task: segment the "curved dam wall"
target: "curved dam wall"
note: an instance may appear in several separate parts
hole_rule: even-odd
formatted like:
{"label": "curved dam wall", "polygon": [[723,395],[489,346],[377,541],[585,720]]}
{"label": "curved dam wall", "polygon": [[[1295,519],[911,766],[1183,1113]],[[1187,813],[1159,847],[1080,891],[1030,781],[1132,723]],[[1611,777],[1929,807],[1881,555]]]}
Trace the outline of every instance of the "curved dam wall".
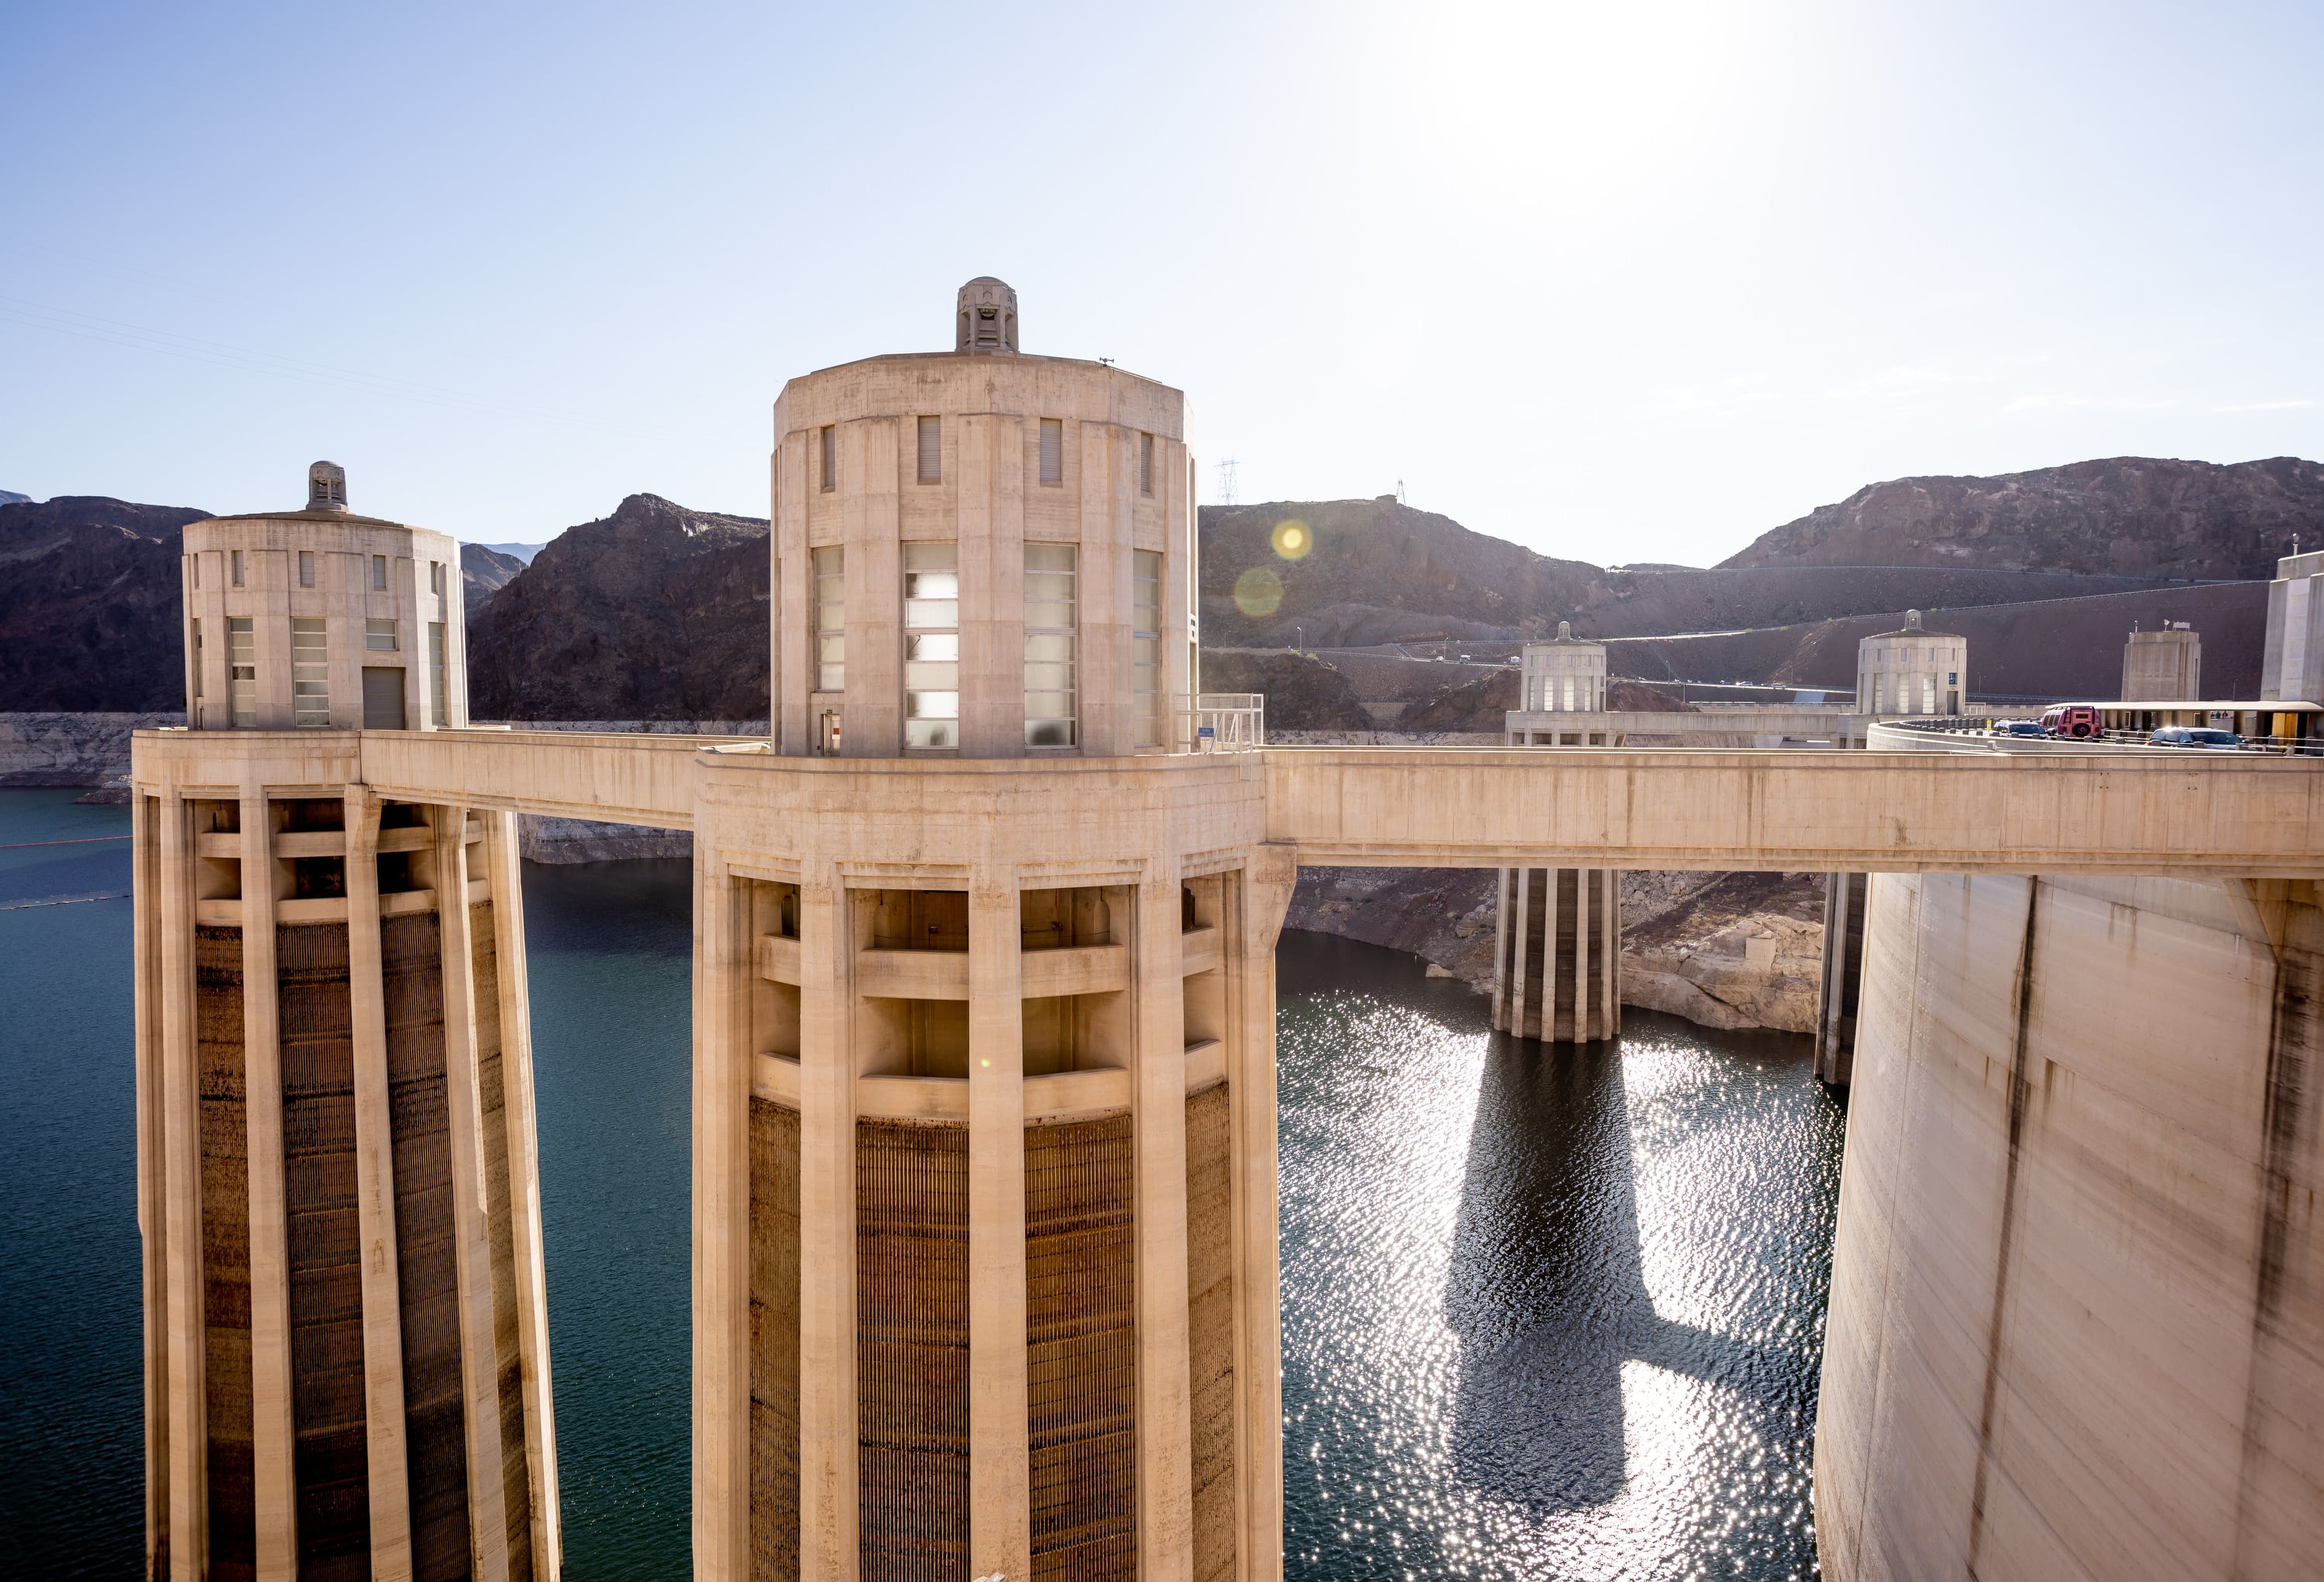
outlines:
{"label": "curved dam wall", "polygon": [[2319,1245],[2319,966],[2324,928],[2314,884],[1877,874],[1870,883],[1866,967],[1815,1453],[1814,1503],[1824,1573],[1843,1582],[1895,1578],[2311,1578],[2324,1572],[2324,1245]]}

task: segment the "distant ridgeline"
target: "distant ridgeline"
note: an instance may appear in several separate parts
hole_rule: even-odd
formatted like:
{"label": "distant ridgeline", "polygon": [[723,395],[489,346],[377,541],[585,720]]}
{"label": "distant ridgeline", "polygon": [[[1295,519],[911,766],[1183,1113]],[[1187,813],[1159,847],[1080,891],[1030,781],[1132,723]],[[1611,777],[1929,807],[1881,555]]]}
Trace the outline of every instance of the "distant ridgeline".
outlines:
{"label": "distant ridgeline", "polygon": [[[1608,567],[1551,558],[1387,498],[1203,507],[1202,638],[1209,649],[1320,651],[1430,640],[1517,640],[1570,618],[1577,634],[1609,642],[1613,671],[1650,680],[1729,680],[1812,688],[1851,685],[1856,639],[1915,607],[1970,641],[1972,690],[2000,695],[2107,695],[2117,685],[2122,639],[2134,626],[2188,620],[2203,634],[2208,689],[2222,695],[2256,694],[2267,577],[2295,540],[2324,544],[2324,465],[2284,457],[2229,466],[2140,458],[2098,460],[1992,478],[1916,477],[1876,484],[1771,531],[1718,568]],[[545,544],[464,545],[473,702],[479,719],[763,718],[769,612],[765,520],[692,510],[642,493]],[[78,495],[37,503],[0,493],[0,711],[151,711],[181,708],[178,531],[209,512]],[[1329,652],[1320,659],[1216,656],[1206,688],[1268,692],[1270,726],[1310,731],[1399,726],[1398,711],[1360,700]],[[1499,694],[1466,673],[1397,688],[1416,706],[1458,685],[1471,692],[1424,713],[1428,719],[1484,718]],[[1306,532],[1278,543],[1286,520]]]}

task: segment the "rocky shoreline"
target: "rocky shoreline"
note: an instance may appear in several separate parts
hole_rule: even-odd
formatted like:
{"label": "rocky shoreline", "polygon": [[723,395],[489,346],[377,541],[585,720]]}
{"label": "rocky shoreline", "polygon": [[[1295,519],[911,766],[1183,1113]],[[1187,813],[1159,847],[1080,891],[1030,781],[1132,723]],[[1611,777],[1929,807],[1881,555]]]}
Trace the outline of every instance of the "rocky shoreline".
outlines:
{"label": "rocky shoreline", "polygon": [[[1622,875],[1624,1004],[1669,1013],[1708,1027],[1812,1032],[1821,983],[1822,875],[1628,872]],[[1301,870],[1285,927],[1337,935],[1415,954],[1427,962],[1430,976],[1461,979],[1480,994],[1491,993],[1496,929],[1492,870],[1313,867]]]}

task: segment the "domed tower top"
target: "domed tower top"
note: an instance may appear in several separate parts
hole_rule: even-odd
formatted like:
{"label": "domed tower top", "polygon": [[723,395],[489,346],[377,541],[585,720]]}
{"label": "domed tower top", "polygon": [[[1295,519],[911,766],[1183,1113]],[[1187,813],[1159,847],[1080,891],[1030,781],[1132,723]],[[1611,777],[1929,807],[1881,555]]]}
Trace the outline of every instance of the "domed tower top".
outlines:
{"label": "domed tower top", "polygon": [[337,464],[326,460],[314,462],[309,469],[309,496],[306,510],[347,513],[345,469]]}
{"label": "domed tower top", "polygon": [[1019,347],[1017,296],[1013,289],[996,278],[987,276],[974,278],[958,290],[956,303],[956,352],[1017,353]]}

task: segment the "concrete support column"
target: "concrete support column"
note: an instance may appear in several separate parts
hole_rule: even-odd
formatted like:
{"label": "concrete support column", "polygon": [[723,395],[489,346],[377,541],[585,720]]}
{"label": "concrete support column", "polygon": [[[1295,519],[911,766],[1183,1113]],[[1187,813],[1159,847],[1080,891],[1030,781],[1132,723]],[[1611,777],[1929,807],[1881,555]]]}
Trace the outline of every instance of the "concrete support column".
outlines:
{"label": "concrete support column", "polygon": [[1851,1080],[1863,962],[1868,874],[1835,874],[1827,876],[1820,1014],[1818,1022],[1815,1069],[1819,1079],[1831,1086],[1847,1087]]}
{"label": "concrete support column", "polygon": [[1618,1036],[1621,1018],[1619,873],[1614,869],[1504,869],[1497,896],[1498,941],[1494,1021],[1495,1030],[1543,1041],[1587,1042]]}
{"label": "concrete support column", "polygon": [[750,1272],[748,975],[752,968],[746,911],[731,878],[713,867],[706,847],[696,844],[695,882],[696,911],[693,1143],[694,1230],[693,1289],[693,1540],[696,1574],[706,1582],[744,1582],[749,1577]]}
{"label": "concrete support column", "polygon": [[168,1480],[168,1540],[171,1577],[198,1579],[207,1574],[207,1452],[199,1165],[199,1101],[196,1048],[193,937],[194,849],[191,806],[173,787],[161,798],[160,862],[161,895],[162,1176],[165,1281]]}
{"label": "concrete support column", "polygon": [[483,1120],[484,1103],[475,1039],[473,945],[468,908],[465,808],[440,806],[432,809],[434,873],[440,943],[446,1089],[467,1478],[471,1567],[475,1582],[505,1582],[509,1573],[506,1498],[500,1414],[499,1374]]}
{"label": "concrete support column", "polygon": [[1139,1575],[1147,1582],[1184,1582],[1192,1573],[1192,1493],[1186,1242],[1185,1078],[1179,878],[1173,860],[1166,872],[1149,872],[1136,888],[1131,973],[1136,1015],[1132,1096],[1135,1160]]}
{"label": "concrete support column", "polygon": [[978,874],[969,894],[968,1256],[969,1571],[974,1576],[1028,1577],[1031,1569],[1021,936],[1019,897],[1013,874]]}
{"label": "concrete support column", "polygon": [[1491,1006],[1492,1025],[1498,1031],[1508,1027],[1511,981],[1510,961],[1511,878],[1513,870],[1502,868],[1496,870],[1495,905],[1496,932]]}
{"label": "concrete support column", "polygon": [[145,1479],[145,1548],[148,1577],[161,1575],[170,1522],[169,1358],[166,1242],[162,1010],[162,994],[158,940],[161,894],[158,824],[161,799],[139,794],[133,800],[133,923],[135,954],[134,989],[137,1202],[142,1246]]}
{"label": "concrete support column", "polygon": [[1283,1493],[1277,1130],[1275,1049],[1275,948],[1297,876],[1288,847],[1262,846],[1248,868],[1228,875],[1222,962],[1228,974],[1227,1059],[1232,1133],[1231,1184],[1235,1240],[1238,1426],[1241,1577],[1254,1581],[1282,1576]]}
{"label": "concrete support column", "polygon": [[541,1207],[517,816],[510,812],[483,813],[484,868],[492,892],[512,1246],[518,1313],[521,1383],[524,1408],[535,1582],[555,1582],[561,1574],[561,1532],[541,1230]]}
{"label": "concrete support column", "polygon": [[[852,1045],[854,920],[842,877],[827,860],[802,863],[799,897],[801,1121],[800,1136],[800,1522],[803,1576],[822,1582],[853,1582],[859,1573],[857,1365],[855,1276],[854,1059]],[[696,1563],[703,1582],[748,1574],[738,1567],[712,1569]]]}
{"label": "concrete support column", "polygon": [[[1529,936],[1532,884],[1535,870],[1521,868],[1515,871],[1511,928],[1513,952],[1508,1028],[1522,1035],[1526,1026],[1528,964],[1542,946]],[[1540,1020],[1540,995],[1536,995],[1535,1020]]]}
{"label": "concrete support column", "polygon": [[271,807],[262,786],[244,785],[240,801],[244,1033],[250,1276],[254,1503],[256,1575],[262,1578],[290,1579],[297,1573],[297,1493],[291,1365],[288,1235]]}
{"label": "concrete support column", "polygon": [[380,805],[364,786],[349,786],[344,798],[345,866],[354,1080],[358,1238],[360,1246],[370,1521],[374,1577],[382,1582],[410,1577],[412,1568],[398,1260],[377,865]]}

